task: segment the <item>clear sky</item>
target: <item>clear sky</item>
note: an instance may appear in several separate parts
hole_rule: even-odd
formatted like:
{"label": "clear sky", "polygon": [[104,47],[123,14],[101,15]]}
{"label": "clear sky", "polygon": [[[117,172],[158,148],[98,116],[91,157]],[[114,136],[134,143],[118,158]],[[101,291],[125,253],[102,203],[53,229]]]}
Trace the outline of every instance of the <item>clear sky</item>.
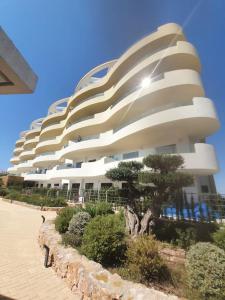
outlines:
{"label": "clear sky", "polygon": [[134,43],[148,34],[162,24],[170,22],[176,22],[184,26],[184,31],[189,41],[193,43],[197,49],[202,63],[202,77],[207,97],[213,99],[216,106],[221,123],[221,129],[211,137],[207,141],[215,145],[217,152],[221,170],[215,177],[219,193],[225,193],[224,179],[225,175],[225,131],[224,127],[225,115],[225,0],[104,0],[0,0],[0,19],[1,25],[39,77],[37,88],[34,94],[28,95],[0,95],[0,169],[6,169],[9,165],[9,161],[11,157],[15,142],[18,138],[20,132],[28,128],[32,120],[46,115],[48,107],[55,100],[69,96],[73,91],[80,78],[93,67],[104,62],[118,57]]}

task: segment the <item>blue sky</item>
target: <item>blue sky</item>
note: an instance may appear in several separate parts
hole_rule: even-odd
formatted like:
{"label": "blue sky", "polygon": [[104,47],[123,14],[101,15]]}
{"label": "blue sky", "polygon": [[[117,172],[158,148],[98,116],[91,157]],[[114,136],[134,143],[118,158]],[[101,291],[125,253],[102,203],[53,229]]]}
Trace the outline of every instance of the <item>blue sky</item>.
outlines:
{"label": "blue sky", "polygon": [[225,104],[224,100],[225,88],[225,0],[219,0],[120,0],[21,0],[0,0],[0,17],[1,25],[30,64],[39,77],[38,85],[34,94],[28,95],[0,95],[0,126],[1,130],[0,139],[0,169],[6,169],[9,165],[9,161],[11,157],[15,142],[21,131],[28,129],[32,120],[46,115],[48,107],[55,100],[69,96],[73,91],[77,82],[88,71],[95,66],[106,61],[116,58],[134,43],[164,23],[176,22],[184,26],[184,31],[189,41],[193,43],[197,49],[202,63],[202,77],[207,97],[213,99],[221,122],[221,129],[211,137],[208,138],[208,142],[214,144],[216,148],[221,170],[215,177],[218,191],[225,194],[224,180],[225,176],[225,142],[224,138]]}

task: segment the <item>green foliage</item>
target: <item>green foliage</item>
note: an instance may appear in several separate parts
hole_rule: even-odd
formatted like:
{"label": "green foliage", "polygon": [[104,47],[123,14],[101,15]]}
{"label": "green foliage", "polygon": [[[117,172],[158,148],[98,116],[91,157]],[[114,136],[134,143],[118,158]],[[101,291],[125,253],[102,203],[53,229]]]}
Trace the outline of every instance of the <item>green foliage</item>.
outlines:
{"label": "green foliage", "polygon": [[10,191],[6,188],[2,187],[0,187],[0,197],[6,197],[9,192]]}
{"label": "green foliage", "polygon": [[186,265],[188,278],[188,284],[191,289],[195,290],[199,293],[200,299],[215,299],[220,300],[225,299],[225,252],[221,249],[216,246],[209,243],[197,243],[196,245],[192,246],[187,254],[187,261]]}
{"label": "green foliage", "polygon": [[85,226],[87,225],[91,218],[90,214],[86,212],[79,212],[74,215],[73,216],[69,223],[69,225],[68,229],[69,233],[79,236],[82,236],[84,232]]}
{"label": "green foliage", "polygon": [[155,171],[153,172],[159,172],[163,173],[174,172],[179,168],[183,166],[184,162],[184,160],[182,156],[178,155],[174,155],[164,154],[165,155],[160,154],[156,154],[154,155],[149,155],[143,159],[143,163],[149,168],[151,168]]}
{"label": "green foliage", "polygon": [[17,191],[14,190],[10,190],[8,194],[7,194],[5,198],[13,200],[18,200],[18,202],[21,198],[21,193]]}
{"label": "green foliage", "polygon": [[137,180],[138,176],[138,172],[143,168],[143,164],[139,162],[133,161],[129,161],[131,162],[121,162],[119,163],[117,168],[110,169],[110,170],[106,172],[105,176],[113,181],[120,181],[133,182]]}
{"label": "green foliage", "polygon": [[112,266],[120,263],[124,256],[125,250],[126,250],[125,235],[124,230],[125,232],[124,224],[121,220],[120,216],[116,215],[107,215],[105,216],[98,216],[94,218],[89,222],[85,228],[81,248],[81,252],[89,258],[106,266]]}
{"label": "green foliage", "polygon": [[178,237],[172,241],[172,243],[182,248],[187,249],[191,246],[195,244],[197,239],[197,234],[196,229],[192,227],[184,229],[177,228],[176,231]]}
{"label": "green foliage", "polygon": [[82,241],[82,236],[80,235],[76,235],[72,233],[68,232],[67,232],[63,234],[62,235],[62,243],[67,246],[71,246],[75,248],[80,246]]}
{"label": "green foliage", "polygon": [[192,222],[181,220],[176,220],[178,221],[164,219],[160,219],[157,221],[157,225],[154,231],[157,239],[161,241],[171,243],[179,246],[186,249],[191,246],[191,245],[200,241],[207,242],[211,242],[212,238],[211,236],[213,232],[214,232],[218,229],[218,225],[214,223],[208,223]]}
{"label": "green foliage", "polygon": [[161,208],[162,204],[170,200],[171,196],[179,192],[183,187],[191,185],[193,182],[193,175],[177,172],[178,169],[183,167],[183,158],[179,155],[149,155],[143,159],[143,163],[149,168],[154,171],[147,171],[139,172],[138,177],[139,183],[149,186],[148,187],[147,191],[152,200],[151,208],[156,218],[158,218],[161,212]]}
{"label": "green foliage", "polygon": [[42,196],[39,194],[28,195],[24,194],[17,190],[7,190],[7,194],[6,194],[5,198],[18,201],[25,202],[29,204],[38,206],[55,207],[62,207],[67,206],[67,204],[64,198],[51,198],[46,196]]}
{"label": "green foliage", "polygon": [[85,211],[89,213],[91,217],[96,217],[94,216],[102,215],[113,214],[112,205],[110,203],[103,201],[102,202],[88,203],[85,206]]}
{"label": "green foliage", "polygon": [[213,240],[216,245],[225,251],[225,225],[222,226],[214,233],[212,235]]}
{"label": "green foliage", "polygon": [[81,208],[77,208],[67,207],[60,210],[60,211],[58,215],[55,220],[55,226],[56,230],[60,233],[65,233],[68,229],[70,220],[72,219],[73,215],[83,210]]}
{"label": "green foliage", "polygon": [[158,242],[151,236],[140,236],[135,239],[131,241],[128,247],[127,252],[127,267],[130,271],[136,278],[136,279],[142,283],[147,283],[155,281],[160,281],[164,279],[167,279],[168,275],[167,269],[163,261],[159,255],[158,248]]}

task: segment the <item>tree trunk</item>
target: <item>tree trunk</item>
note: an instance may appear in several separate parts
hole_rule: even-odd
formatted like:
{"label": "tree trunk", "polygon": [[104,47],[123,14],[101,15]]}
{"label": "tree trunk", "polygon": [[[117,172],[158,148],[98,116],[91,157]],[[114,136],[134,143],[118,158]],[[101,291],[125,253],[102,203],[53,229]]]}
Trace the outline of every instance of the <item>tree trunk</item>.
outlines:
{"label": "tree trunk", "polygon": [[137,235],[139,230],[140,223],[139,219],[137,215],[132,208],[128,205],[125,209],[125,213],[126,227],[128,233],[132,235]]}
{"label": "tree trunk", "polygon": [[125,209],[125,215],[126,225],[126,229],[129,234],[134,236],[138,235],[142,235],[146,233],[152,232],[153,228],[155,224],[154,217],[154,215],[151,209],[148,209],[140,221],[138,216],[130,206],[127,206]]}
{"label": "tree trunk", "polygon": [[143,233],[148,233],[149,225],[150,222],[153,218],[153,214],[151,210],[149,208],[144,215],[141,220],[141,227],[139,233],[141,235],[145,234]]}

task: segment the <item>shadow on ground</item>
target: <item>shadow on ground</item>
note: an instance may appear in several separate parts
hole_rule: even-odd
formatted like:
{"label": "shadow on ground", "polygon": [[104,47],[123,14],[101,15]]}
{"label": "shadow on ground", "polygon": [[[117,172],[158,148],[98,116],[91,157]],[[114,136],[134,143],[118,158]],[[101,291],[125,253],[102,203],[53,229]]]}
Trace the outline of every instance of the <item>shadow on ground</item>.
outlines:
{"label": "shadow on ground", "polygon": [[8,297],[0,294],[0,300],[17,300],[14,298]]}

